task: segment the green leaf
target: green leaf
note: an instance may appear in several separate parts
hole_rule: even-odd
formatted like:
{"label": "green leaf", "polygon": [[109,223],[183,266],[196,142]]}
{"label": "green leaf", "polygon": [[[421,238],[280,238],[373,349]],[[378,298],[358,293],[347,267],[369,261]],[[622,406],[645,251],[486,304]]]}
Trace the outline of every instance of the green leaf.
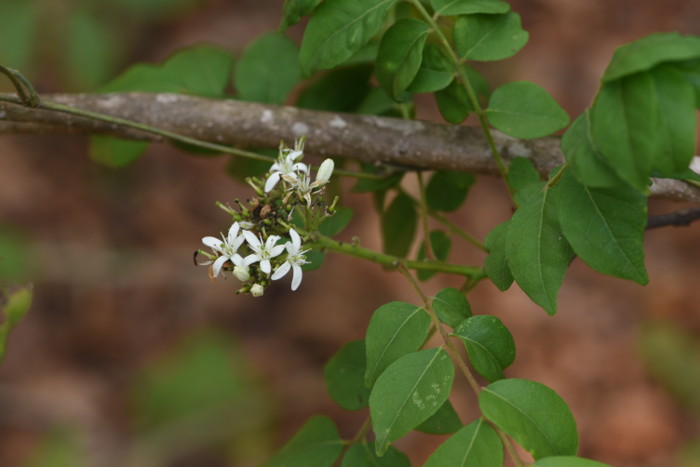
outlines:
{"label": "green leaf", "polygon": [[10,283],[18,283],[30,280],[35,261],[31,254],[30,246],[31,242],[24,233],[9,225],[5,225],[0,222],[0,291],[3,284]]}
{"label": "green leaf", "polygon": [[209,97],[221,97],[228,83],[233,64],[233,60],[230,53],[216,46],[205,44],[201,44],[180,50],[171,56],[161,65],[138,64],[133,66],[113,80],[100,88],[98,92],[119,92],[128,91],[151,92],[172,92],[185,93]]}
{"label": "green leaf", "polygon": [[507,13],[510,9],[510,5],[506,2],[498,0],[431,0],[431,4],[436,14],[444,16],[477,14],[481,13],[486,14],[500,14]]}
{"label": "green leaf", "polygon": [[331,217],[325,219],[319,226],[319,232],[323,235],[330,237],[337,235],[346,228],[352,218],[354,212],[351,208],[339,207]]}
{"label": "green leaf", "polygon": [[520,379],[505,379],[490,384],[479,393],[479,404],[482,414],[510,436],[536,459],[558,455],[575,455],[578,447],[578,435],[575,421],[567,405],[559,395],[545,385],[532,381]]}
{"label": "green leaf", "polygon": [[502,442],[494,429],[484,419],[478,419],[461,429],[440,446],[428,459],[423,467],[502,467],[504,460]]}
{"label": "green leaf", "polygon": [[564,134],[561,141],[561,149],[572,173],[587,186],[594,187],[604,187],[619,186],[624,184],[611,167],[594,141],[591,133],[590,114],[590,109],[588,109],[578,117]]}
{"label": "green leaf", "polygon": [[365,386],[370,388],[389,365],[401,357],[420,348],[426,339],[430,325],[430,319],[421,307],[402,302],[391,302],[378,308],[371,317],[366,334],[366,353],[367,371],[365,375]]}
{"label": "green leaf", "polygon": [[309,109],[342,112],[354,112],[362,103],[372,89],[368,81],[374,69],[371,65],[362,64],[351,67],[345,67],[329,71],[320,78],[306,87],[302,90],[297,101],[296,106]]}
{"label": "green leaf", "polygon": [[515,344],[512,335],[498,318],[488,315],[477,315],[464,320],[455,330],[453,334],[462,340],[466,348],[471,363],[480,375],[492,382],[504,378],[503,370],[514,362],[516,354]]}
{"label": "green leaf", "polygon": [[406,195],[402,194],[398,194],[394,199],[387,209],[382,218],[382,231],[384,250],[387,254],[403,257],[407,254],[413,242],[415,234],[417,221],[417,215],[412,199]]}
{"label": "green leaf", "polygon": [[344,456],[340,467],[411,467],[410,461],[404,454],[391,446],[389,446],[387,451],[380,457],[375,453],[375,443],[372,442],[368,443],[361,443],[352,445]]}
{"label": "green leaf", "polygon": [[678,63],[673,63],[673,66],[694,89],[695,97],[695,104],[696,108],[700,108],[700,60],[692,60]]}
{"label": "green leaf", "polygon": [[534,463],[532,467],[610,467],[612,466],[595,461],[574,456],[554,456],[541,459]]}
{"label": "green leaf", "polygon": [[649,182],[654,155],[658,144],[659,112],[658,101],[654,98],[655,90],[654,83],[649,73],[639,73],[634,75],[605,84],[600,90],[590,115],[591,135],[595,145],[605,157],[606,164],[611,167],[622,180],[640,190],[645,190]]}
{"label": "green leaf", "polygon": [[279,29],[282,31],[286,30],[289,26],[296,24],[300,21],[302,17],[310,14],[311,12],[322,0],[285,0],[283,8],[283,13],[281,23]]}
{"label": "green leaf", "polygon": [[539,173],[530,159],[522,157],[513,158],[508,167],[508,184],[514,192],[517,192],[529,185],[538,183],[541,181]]}
{"label": "green leaf", "polygon": [[451,171],[437,171],[431,178],[426,187],[426,200],[429,208],[438,211],[442,211],[449,212],[457,210],[463,203],[467,196],[469,190],[475,181],[474,175],[468,173]]}
{"label": "green leaf", "polygon": [[460,429],[463,425],[460,420],[458,415],[449,400],[446,400],[443,404],[433,415],[416,427],[416,430],[426,433],[433,434],[449,434],[454,433]]}
{"label": "green leaf", "polygon": [[366,352],[364,340],[358,340],[345,344],[328,362],[324,368],[324,375],[328,391],[335,402],[341,407],[347,410],[358,410],[367,406],[369,395],[369,389],[365,386],[364,381],[366,370]]}
{"label": "green leaf", "polygon": [[[429,235],[429,239],[433,252],[435,253],[436,259],[443,261],[447,260],[451,247],[451,240],[442,230],[432,230]],[[431,278],[436,272],[428,270],[420,270],[416,272],[420,281],[425,281]],[[418,254],[418,260],[421,261],[426,258],[425,249],[425,242],[421,242]]]}
{"label": "green leaf", "polygon": [[101,135],[95,135],[90,137],[89,146],[89,153],[92,160],[113,168],[123,167],[133,162],[137,159],[147,150],[149,143],[140,141],[125,140]]}
{"label": "green leaf", "polygon": [[454,78],[454,71],[448,59],[440,46],[432,43],[426,43],[423,49],[423,56],[417,73],[407,90],[412,93],[428,93],[438,91],[448,86]]}
{"label": "green leaf", "polygon": [[238,93],[238,99],[273,104],[281,104],[285,103],[287,96],[301,79],[301,71],[298,64],[298,49],[294,42],[283,34],[278,32],[273,32],[261,36],[248,46],[236,65],[234,73],[234,83]]}
{"label": "green leaf", "polygon": [[[153,362],[143,369],[132,389],[131,397],[134,413],[138,415],[139,425],[144,429],[157,431],[168,427],[196,422],[204,425],[211,424],[229,435],[240,430],[258,430],[269,421],[268,417],[270,401],[263,398],[260,388],[253,384],[253,375],[240,353],[227,339],[216,334],[200,334],[189,339],[164,358]],[[237,422],[233,414],[241,416],[241,423]]]}
{"label": "green leaf", "polygon": [[527,202],[521,205],[511,219],[506,238],[506,257],[511,272],[515,280],[524,292],[536,303],[544,308],[547,313],[552,314],[556,313],[557,294],[572,256],[572,250],[561,232],[558,222],[558,213],[550,190],[543,190],[543,184],[531,185],[522,190]]}
{"label": "green leaf", "polygon": [[300,62],[303,73],[309,75],[316,70],[332,68],[345,62],[361,49],[379,30],[389,9],[395,4],[397,0],[355,0],[350,2],[343,0],[326,0],[318,7],[308,23],[303,36],[300,53]]}
{"label": "green leaf", "polygon": [[698,389],[700,385],[700,345],[696,334],[671,322],[651,321],[641,328],[638,344],[642,360],[649,374],[673,396],[683,407],[696,414],[700,414],[700,393]]}
{"label": "green leaf", "polygon": [[[385,92],[380,88],[371,88],[367,94],[357,107],[355,112],[359,114],[375,115],[394,116],[398,115],[398,104]],[[359,185],[362,180],[357,182]]]}
{"label": "green leaf", "polygon": [[602,273],[644,284],[648,282],[644,261],[643,237],[647,222],[647,205],[646,198],[631,187],[621,186],[614,189],[590,188],[580,183],[571,175],[566,172],[556,187],[563,206],[569,207],[559,211],[559,221],[565,237],[577,255],[591,267]]}
{"label": "green leaf", "polygon": [[263,464],[264,467],[303,467],[307,466],[332,467],[343,451],[343,442],[332,420],[324,416],[312,416],[284,447],[268,461]]}
{"label": "green leaf", "polygon": [[496,89],[492,95],[485,113],[489,121],[495,128],[513,137],[524,139],[537,138],[548,135],[566,126],[570,122],[567,114],[549,94],[546,90],[533,83],[525,81],[507,83]]}
{"label": "green leaf", "polygon": [[396,100],[400,100],[400,96],[408,87],[414,79],[419,70],[423,54],[423,49],[430,27],[423,21],[408,18],[399,20],[390,27],[384,34],[381,40],[377,57],[376,68],[376,78],[382,88]]}
{"label": "green leaf", "polygon": [[605,83],[613,81],[638,72],[648,70],[664,62],[687,60],[700,58],[700,37],[694,36],[683,36],[676,32],[656,33],[620,47],[616,50],[610,63],[605,71],[602,80]]}
{"label": "green leaf", "polygon": [[435,100],[441,115],[448,122],[454,124],[458,124],[462,123],[473,109],[463,85],[455,78],[447,87],[434,93]]}
{"label": "green leaf", "polygon": [[319,269],[323,264],[325,260],[325,254],[318,250],[310,250],[304,254],[308,262],[302,266],[302,271],[311,271]]}
{"label": "green leaf", "polygon": [[695,92],[691,84],[687,82],[681,73],[669,66],[661,66],[655,68],[651,73],[655,88],[655,93],[660,114],[657,136],[661,139],[659,153],[655,154],[652,168],[657,176],[668,177],[687,169],[695,153],[696,141],[697,116],[695,106]]}
{"label": "green leaf", "polygon": [[38,9],[35,4],[21,0],[0,2],[0,64],[20,70],[26,75],[29,71],[31,56],[37,37]]}
{"label": "green leaf", "polygon": [[440,347],[407,354],[397,360],[386,369],[377,380],[370,395],[370,413],[376,437],[376,451],[378,456],[385,452],[389,444],[403,436],[434,414],[447,399],[449,395],[454,375],[454,368],[446,352]]}
{"label": "green leaf", "polygon": [[26,460],[21,463],[21,467],[86,467],[90,465],[87,460],[89,457],[85,451],[85,447],[78,429],[65,427],[58,428],[52,427],[42,436],[38,443],[34,446]]}
{"label": "green leaf", "polygon": [[511,285],[514,279],[507,262],[506,247],[506,240],[508,231],[510,224],[510,219],[494,227],[485,238],[484,245],[489,254],[486,258],[484,264],[484,268],[487,275],[496,286],[502,291],[507,290]]}
{"label": "green leaf", "polygon": [[432,302],[432,306],[438,317],[442,322],[454,328],[460,323],[472,315],[471,308],[464,293],[452,287],[448,287],[440,291],[434,298]]}
{"label": "green leaf", "polygon": [[24,317],[29,310],[33,297],[33,293],[31,287],[23,287],[4,295],[0,290],[0,308],[2,311],[2,324],[0,324],[0,362],[4,359],[7,346],[7,340],[11,331]]}
{"label": "green leaf", "polygon": [[80,89],[92,89],[105,82],[113,75],[116,59],[117,47],[120,43],[108,24],[103,24],[86,8],[77,8],[71,14],[67,23],[67,44],[65,51],[64,74],[73,86]]}
{"label": "green leaf", "polygon": [[530,34],[522,29],[520,15],[511,11],[502,15],[482,14],[460,16],[455,22],[453,33],[455,49],[461,58],[479,61],[492,61],[501,60],[515,55],[527,42]]}

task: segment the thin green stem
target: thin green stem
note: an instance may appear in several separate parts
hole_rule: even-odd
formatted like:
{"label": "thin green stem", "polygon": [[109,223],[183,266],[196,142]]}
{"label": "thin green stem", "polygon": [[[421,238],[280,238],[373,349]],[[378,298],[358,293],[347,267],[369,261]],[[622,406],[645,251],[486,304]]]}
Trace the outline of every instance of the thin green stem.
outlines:
{"label": "thin green stem", "polygon": [[506,450],[516,466],[517,467],[523,467],[526,465],[523,461],[518,455],[515,449],[511,440],[505,432],[495,425],[491,424],[499,436]]}
{"label": "thin green stem", "polygon": [[420,215],[422,228],[424,232],[424,245],[425,257],[429,259],[435,259],[436,256],[432,247],[432,243],[430,239],[430,234],[428,222],[428,209],[424,183],[421,171],[416,171],[416,175],[418,182],[420,194],[419,199]]}
{"label": "thin green stem", "polygon": [[472,280],[477,281],[486,276],[483,269],[478,267],[448,263],[436,260],[426,260],[422,261],[414,260],[410,260],[361,247],[355,244],[340,242],[325,236],[318,234],[312,239],[312,243],[307,246],[310,248],[321,248],[365,259],[380,264],[389,268],[397,269],[402,265],[409,269],[449,273],[468,277]]}
{"label": "thin green stem", "polygon": [[403,263],[399,268],[399,270],[409,282],[420,297],[424,305],[424,308],[433,322],[434,327],[438,330],[444,345],[444,347],[451,358],[465,377],[477,396],[480,392],[481,388],[457,350],[438,317],[429,300],[416,280]]}
{"label": "thin green stem", "polygon": [[347,443],[348,446],[351,446],[360,442],[364,439],[371,426],[371,418],[368,416],[365,420],[360,428],[356,434]]}
{"label": "thin green stem", "polygon": [[480,250],[486,251],[484,244],[480,241],[457,226],[443,215],[442,213],[435,211],[430,210],[429,215],[448,229],[452,233],[462,238]]}
{"label": "thin green stem", "polygon": [[556,185],[560,180],[568,168],[568,163],[566,163],[560,167],[557,171],[547,183],[546,185],[546,189],[549,189]]}
{"label": "thin green stem", "polygon": [[0,73],[5,74],[12,83],[22,103],[27,106],[32,107],[37,107],[40,102],[39,96],[31,83],[26,77],[17,70],[0,65]]}
{"label": "thin green stem", "polygon": [[468,77],[460,59],[457,55],[437,23],[436,19],[428,13],[419,0],[411,0],[411,2],[429,25],[433,31],[456,72],[465,90],[487,140],[487,143],[501,175],[508,188],[510,194],[513,195],[512,190],[507,181],[508,170],[496,145],[490,130],[486,115],[479,102],[475,91]]}

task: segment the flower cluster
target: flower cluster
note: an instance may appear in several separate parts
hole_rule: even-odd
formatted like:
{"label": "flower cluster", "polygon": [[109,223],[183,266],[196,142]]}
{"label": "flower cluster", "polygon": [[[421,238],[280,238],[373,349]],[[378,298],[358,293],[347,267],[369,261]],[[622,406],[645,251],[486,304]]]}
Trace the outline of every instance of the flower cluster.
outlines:
{"label": "flower cluster", "polygon": [[[233,222],[226,235],[219,238],[207,236],[202,239],[202,243],[209,248],[210,252],[199,250],[195,253],[195,264],[209,266],[210,277],[214,282],[228,270],[244,284],[238,292],[260,297],[269,283],[282,278],[292,271],[291,289],[296,291],[302,280],[302,266],[308,263],[305,253],[310,249],[303,249],[302,237],[293,226],[295,216],[303,221],[306,236],[318,228],[319,223],[333,213],[333,205],[327,207],[322,195],[335,167],[332,159],[326,159],[319,168],[315,180],[311,182],[311,167],[299,161],[303,156],[304,139],[296,142],[294,148],[280,147],[279,155],[264,179],[246,179],[258,196],[247,200],[245,205],[236,199],[237,209],[220,204],[221,208],[233,216]],[[202,255],[208,259],[198,263],[197,256]]]}

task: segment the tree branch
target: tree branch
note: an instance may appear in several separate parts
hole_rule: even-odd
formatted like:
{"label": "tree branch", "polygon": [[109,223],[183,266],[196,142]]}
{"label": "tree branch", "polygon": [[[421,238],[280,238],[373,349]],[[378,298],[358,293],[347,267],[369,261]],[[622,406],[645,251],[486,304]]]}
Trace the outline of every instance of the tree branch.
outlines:
{"label": "tree branch", "polygon": [[[281,139],[289,143],[303,135],[307,135],[306,151],[319,156],[351,158],[366,162],[427,169],[443,169],[488,174],[499,173],[480,128],[440,124],[421,121],[409,121],[386,117],[325,112],[231,100],[217,100],[170,93],[117,93],[113,94],[42,94],[42,100],[134,121],[206,141],[242,147],[277,148]],[[105,122],[51,110],[22,106],[14,95],[0,94],[0,133],[61,134],[107,134],[129,139],[164,141],[163,137]],[[493,135],[496,146],[506,161],[518,156],[530,158],[541,173],[545,174],[563,161],[558,138],[551,137],[532,140],[519,140],[495,131]],[[653,196],[700,203],[700,190],[681,181],[664,179],[655,181],[651,191]]]}
{"label": "tree branch", "polygon": [[650,216],[648,220],[647,229],[669,226],[688,226],[692,223],[700,219],[700,208],[696,208],[694,209],[685,209],[670,213]]}

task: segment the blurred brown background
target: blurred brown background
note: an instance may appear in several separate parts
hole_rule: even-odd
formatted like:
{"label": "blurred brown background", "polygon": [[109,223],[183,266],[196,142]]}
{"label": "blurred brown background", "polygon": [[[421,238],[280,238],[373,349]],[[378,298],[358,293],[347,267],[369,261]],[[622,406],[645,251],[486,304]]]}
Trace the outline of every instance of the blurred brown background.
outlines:
{"label": "blurred brown background", "polygon": [[[0,136],[0,237],[5,273],[11,270],[15,280],[34,282],[35,300],[30,313],[12,335],[6,360],[0,368],[0,466],[159,466],[206,467],[255,465],[265,459],[313,413],[332,415],[344,437],[354,435],[367,414],[338,410],[325,391],[321,366],[347,341],[361,339],[372,311],[391,300],[418,301],[400,276],[350,258],[330,256],[320,271],[306,273],[300,290],[293,294],[285,281],[268,289],[264,297],[236,296],[232,280],[211,285],[203,268],[195,268],[190,257],[202,238],[226,228],[227,217],[213,203],[247,196],[248,189],[225,174],[226,157],[194,157],[164,145],[153,145],[145,156],[127,168],[113,171],[89,161],[83,137]],[[581,454],[620,467],[700,466],[700,303],[700,225],[654,230],[646,235],[647,261],[651,283],[644,287],[601,276],[575,260],[561,289],[558,315],[550,318],[515,287],[503,294],[486,281],[469,296],[474,312],[498,315],[514,334],[519,357],[507,375],[537,380],[554,388],[570,405],[580,426]],[[251,39],[278,26],[282,1],[239,0],[3,1],[0,5],[0,62],[28,71],[40,92],[88,90],[136,61],[158,62],[181,46],[208,40],[239,54]],[[594,96],[598,79],[616,46],[654,32],[674,30],[700,35],[700,3],[692,0],[647,1],[520,0],[511,2],[530,34],[530,42],[515,58],[479,67],[494,84],[526,78],[547,88],[572,116],[584,109]],[[450,217],[479,239],[510,214],[510,205],[499,180],[480,178],[462,212]],[[380,249],[377,220],[368,197],[347,193],[342,203],[357,210],[344,238],[359,235],[364,246]],[[419,466],[444,438],[414,433],[396,444]],[[454,403],[466,423],[476,416],[474,397],[462,381],[455,385]],[[478,264],[484,256],[455,239],[452,260]],[[438,119],[433,102],[421,98],[418,118]],[[425,285],[429,294],[459,282],[439,276]],[[660,214],[683,206],[653,200],[649,211]]]}

